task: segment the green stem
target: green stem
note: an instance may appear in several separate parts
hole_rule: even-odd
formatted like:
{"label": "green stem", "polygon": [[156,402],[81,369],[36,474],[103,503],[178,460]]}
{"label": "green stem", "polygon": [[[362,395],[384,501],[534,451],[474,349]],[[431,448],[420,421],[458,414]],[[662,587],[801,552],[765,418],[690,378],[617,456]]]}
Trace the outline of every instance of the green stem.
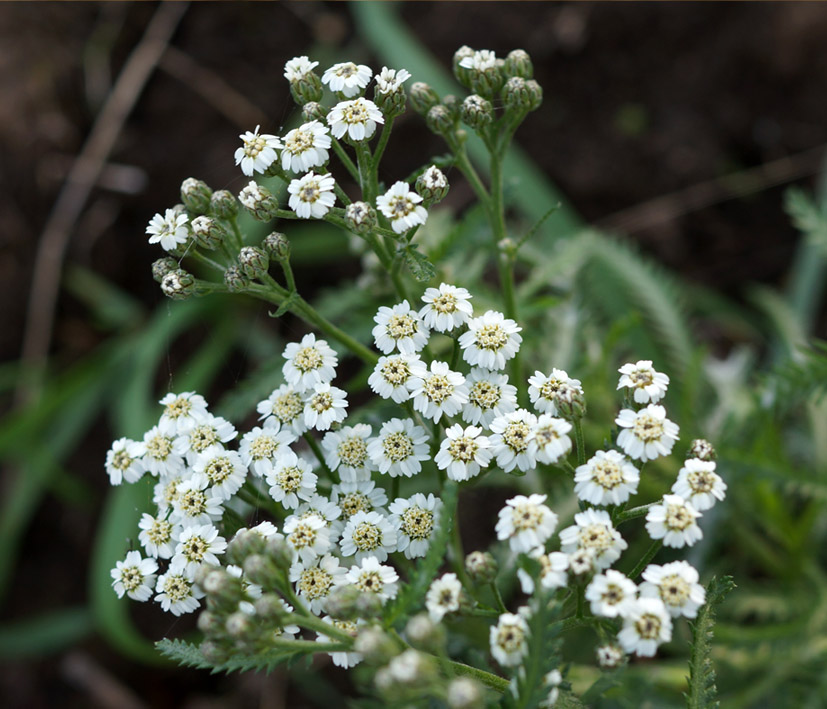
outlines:
{"label": "green stem", "polygon": [[489,584],[494,594],[495,600],[500,613],[506,613],[507,609],[504,603],[498,587],[496,583],[493,581]]}
{"label": "green stem", "polygon": [[334,183],[334,190],[336,194],[339,198],[342,203],[346,206],[351,204],[351,200],[338,183]]}
{"label": "green stem", "polygon": [[359,182],[360,178],[358,169],[340,142],[336,139],[332,137],[332,146],[338,157],[351,176],[355,181]]}
{"label": "green stem", "polygon": [[320,652],[345,652],[350,650],[350,645],[343,643],[322,643],[314,641],[302,640],[284,639],[274,638],[268,645],[268,649],[281,649],[295,651]]}
{"label": "green stem", "polygon": [[259,491],[254,492],[244,487],[237,492],[238,497],[245,502],[258,509],[264,510],[278,519],[280,510],[277,506]]}
{"label": "green stem", "polygon": [[276,212],[276,218],[283,219],[290,219],[295,220],[299,219],[298,215],[294,212],[290,210],[278,209]]}
{"label": "green stem", "polygon": [[574,418],[573,425],[575,434],[577,453],[578,465],[585,465],[586,461],[586,457],[585,444],[581,421],[579,417]]}
{"label": "green stem", "polygon": [[235,239],[235,243],[237,250],[241,250],[240,249],[244,243],[244,239],[237,222],[237,217],[235,217],[229,220],[231,228],[233,234]]}
{"label": "green stem", "polygon": [[462,611],[463,615],[477,616],[481,617],[498,618],[501,614],[500,612],[494,609],[477,607],[466,611]]}
{"label": "green stem", "polygon": [[309,629],[324,635],[338,640],[350,647],[353,641],[353,637],[345,631],[341,630],[334,625],[326,622],[312,615],[302,615],[293,613],[286,616],[283,622],[284,625],[295,624]]}
{"label": "green stem", "polygon": [[315,456],[319,462],[321,467],[325,472],[327,476],[333,483],[337,482],[333,473],[326,463],[323,453],[318,443],[313,436],[308,432],[304,432],[303,437],[308,444]]}
{"label": "green stem", "polygon": [[490,199],[489,195],[477,172],[469,160],[466,149],[464,145],[459,145],[454,141],[450,141],[449,144],[456,156],[456,165],[460,170],[469,182],[478,199],[483,205],[486,210],[490,209],[489,203]]}
{"label": "green stem", "polygon": [[296,284],[291,264],[289,258],[280,259],[280,264],[284,274],[287,286],[287,290],[292,293],[297,291]]}
{"label": "green stem", "polygon": [[508,690],[510,683],[508,680],[492,673],[455,661],[449,660],[448,663],[453,671],[458,675],[470,677],[477,680],[483,684],[496,691],[502,693]]}
{"label": "green stem", "polygon": [[464,562],[465,558],[461,537],[460,522],[458,514],[459,508],[458,502],[459,498],[457,493],[457,505],[455,505],[452,516],[451,553],[455,572],[460,581],[470,594],[473,590],[473,584],[466,571]]}
{"label": "green stem", "polygon": [[383,126],[383,128],[378,142],[374,151],[372,167],[372,172],[374,175],[378,175],[378,167],[388,142],[391,132],[394,118],[388,118]]}
{"label": "green stem", "polygon": [[366,141],[361,141],[356,144],[357,163],[359,172],[359,178],[363,199],[369,204],[375,204],[376,195],[375,193],[376,189],[375,184],[376,180],[373,168],[373,161],[369,146]]}
{"label": "green stem", "polygon": [[207,265],[221,273],[222,273],[226,270],[226,266],[223,265],[196,250],[193,250],[184,255],[193,258],[198,261]]}
{"label": "green stem", "polygon": [[638,562],[629,575],[630,580],[635,580],[652,560],[661,548],[663,544],[663,540],[659,539],[654,541],[647,550],[642,558]]}
{"label": "green stem", "polygon": [[651,507],[657,504],[660,504],[660,500],[659,501],[640,506],[620,512],[617,516],[616,526],[624,522],[646,515]]}

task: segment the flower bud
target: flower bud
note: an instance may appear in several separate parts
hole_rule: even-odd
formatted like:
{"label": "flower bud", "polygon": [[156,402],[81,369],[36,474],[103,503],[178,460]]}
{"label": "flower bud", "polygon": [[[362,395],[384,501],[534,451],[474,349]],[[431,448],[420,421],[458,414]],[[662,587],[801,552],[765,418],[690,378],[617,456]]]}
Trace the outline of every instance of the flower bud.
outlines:
{"label": "flower bud", "polygon": [[351,620],[359,617],[358,614],[356,604],[362,593],[360,590],[353,585],[348,584],[337,587],[329,594],[326,600],[326,611],[332,618],[342,620]]}
{"label": "flower bud", "polygon": [[616,668],[622,664],[626,656],[624,651],[617,645],[610,644],[598,647],[596,652],[598,663],[602,669],[612,669]]}
{"label": "flower bud", "polygon": [[264,537],[260,534],[254,531],[247,529],[242,529],[229,541],[226,552],[226,558],[229,563],[242,566],[245,559],[252,554],[258,554],[263,553],[266,545]]}
{"label": "flower bud", "polygon": [[240,266],[245,275],[252,279],[260,278],[267,273],[269,266],[269,257],[262,249],[252,246],[244,246],[239,251],[238,258]]}
{"label": "flower bud", "polygon": [[213,193],[210,202],[210,210],[214,216],[220,219],[231,220],[238,214],[238,202],[232,193],[227,190],[220,190]]}
{"label": "flower bud", "polygon": [[561,383],[556,392],[555,403],[559,416],[569,420],[574,420],[582,418],[585,414],[586,410],[586,405],[583,391],[578,387],[574,387],[564,382]]}
{"label": "flower bud", "polygon": [[206,610],[201,612],[198,617],[197,624],[198,629],[206,636],[220,636],[225,632],[224,619],[217,613]]}
{"label": "flower bud", "polygon": [[276,594],[272,593],[268,593],[263,595],[254,602],[254,606],[257,618],[270,625],[281,627],[285,619],[289,612],[281,598]]}
{"label": "flower bud", "polygon": [[172,271],[178,269],[178,263],[174,258],[168,257],[164,257],[153,262],[152,267],[152,274],[153,278],[156,282],[161,283],[166,275]]}
{"label": "flower bud", "polygon": [[326,118],[326,111],[320,103],[314,101],[312,102],[305,103],[302,110],[302,115],[305,121],[309,122],[313,120],[317,120],[324,123]]}
{"label": "flower bud", "polygon": [[498,572],[498,563],[490,552],[474,551],[467,555],[465,561],[465,568],[472,582],[479,585],[486,585],[492,583],[496,577]]}
{"label": "flower bud", "polygon": [[194,276],[183,269],[176,268],[165,275],[161,281],[161,288],[164,294],[168,297],[175,300],[183,300],[188,298],[195,294],[196,290],[196,285]]}
{"label": "flower bud", "polygon": [[505,57],[504,70],[507,77],[519,77],[525,79],[532,79],[533,75],[533,65],[529,55],[524,49],[514,49]]}
{"label": "flower bud", "polygon": [[529,110],[532,111],[537,109],[542,104],[543,96],[543,92],[542,88],[534,79],[525,81],[525,85],[529,98]]}
{"label": "flower bud", "polygon": [[323,95],[323,89],[321,81],[317,74],[312,71],[308,71],[298,78],[290,82],[291,93],[295,102],[302,107],[308,103],[320,101]]}
{"label": "flower bud", "polygon": [[454,119],[455,121],[459,119],[460,114],[461,102],[454,94],[449,94],[444,96],[441,103],[447,108],[450,114]]}
{"label": "flower bud", "polygon": [[532,102],[527,88],[525,79],[518,77],[510,77],[506,83],[502,93],[505,103],[508,110],[519,113],[524,113],[530,111]]}
{"label": "flower bud", "polygon": [[244,574],[251,582],[266,588],[273,587],[282,580],[283,574],[278,567],[267,554],[251,554],[244,561],[243,566]]}
{"label": "flower bud", "polygon": [[227,235],[226,229],[217,221],[210,217],[201,215],[192,220],[191,225],[192,230],[196,243],[203,248],[210,250],[214,250],[220,247]]}
{"label": "flower bud", "polygon": [[226,643],[221,643],[211,639],[206,639],[199,644],[199,649],[204,658],[212,665],[221,665],[229,660],[232,650],[231,646]]}
{"label": "flower bud", "polygon": [[247,614],[241,611],[236,611],[228,616],[225,622],[225,627],[228,634],[233,638],[247,642],[251,642],[260,634],[261,626],[255,622],[254,618]]}
{"label": "flower bud", "polygon": [[424,206],[427,208],[441,201],[447,194],[449,189],[449,185],[445,174],[435,166],[432,165],[421,175],[417,179],[415,185],[416,192],[423,197]]}
{"label": "flower bud", "polygon": [[364,660],[370,665],[382,665],[387,663],[398,654],[397,645],[390,636],[377,626],[370,626],[359,632],[354,643],[353,649],[364,656]]}
{"label": "flower bud", "polygon": [[203,577],[198,583],[211,600],[215,601],[215,608],[229,610],[235,608],[242,599],[243,593],[242,583],[240,579],[230,575],[224,568],[214,567],[207,570]]}
{"label": "flower bud", "polygon": [[450,709],[475,709],[484,705],[484,687],[478,682],[468,677],[457,677],[450,682],[447,689],[447,703]]}
{"label": "flower bud", "polygon": [[392,659],[387,667],[393,680],[403,688],[416,688],[417,690],[433,681],[438,674],[433,659],[414,649],[407,649]]}
{"label": "flower bud", "polygon": [[345,208],[345,220],[348,229],[355,233],[365,235],[370,233],[377,227],[377,219],[375,210],[370,204],[363,202],[353,202]]}
{"label": "flower bud", "polygon": [[190,213],[199,215],[204,214],[209,210],[211,202],[212,191],[207,184],[194,178],[186,178],[182,184],[180,190],[181,200]]}
{"label": "flower bud", "polygon": [[486,127],[493,121],[493,109],[492,104],[481,96],[472,94],[464,100],[460,110],[461,120],[467,125],[477,131]]}
{"label": "flower bud", "polygon": [[428,128],[434,133],[441,136],[446,136],[452,133],[455,127],[456,122],[449,109],[443,105],[439,104],[432,107],[427,113],[425,121]]}
{"label": "flower bud", "polygon": [[406,111],[407,95],[402,85],[391,91],[382,92],[377,85],[374,90],[374,102],[386,118],[393,118],[400,115]]}
{"label": "flower bud", "polygon": [[438,654],[444,646],[445,640],[445,632],[442,626],[432,621],[428,613],[421,613],[412,617],[406,625],[405,632],[407,638],[413,646],[424,651]]}
{"label": "flower bud", "polygon": [[380,617],[382,612],[383,602],[376,594],[369,592],[362,592],[356,600],[355,607],[357,617],[368,620]]}
{"label": "flower bud", "polygon": [[505,83],[504,68],[504,64],[502,60],[497,60],[495,65],[482,70],[471,70],[471,89],[474,93],[488,98],[492,98],[499,93]]}
{"label": "flower bud", "polygon": [[264,249],[269,255],[273,259],[277,261],[282,262],[289,260],[290,256],[290,243],[285,235],[280,232],[273,232],[263,239],[262,245]]}
{"label": "flower bud", "polygon": [[277,568],[284,570],[288,570],[294,561],[295,553],[292,546],[284,539],[279,537],[272,537],[267,540],[265,547],[265,553],[270,560],[275,564]]}
{"label": "flower bud", "polygon": [[438,94],[427,84],[423,82],[416,82],[411,86],[410,93],[410,102],[415,111],[421,115],[426,115],[440,100]]}
{"label": "flower bud", "polygon": [[466,45],[463,45],[453,54],[452,65],[453,72],[458,81],[465,87],[470,89],[471,85],[471,78],[473,70],[460,65],[463,59],[473,57],[475,51]]}
{"label": "flower bud", "polygon": [[691,445],[686,458],[697,458],[704,461],[715,461],[717,456],[714,446],[708,441],[704,439],[696,439],[691,442]]}
{"label": "flower bud", "polygon": [[278,202],[275,196],[268,190],[254,181],[250,181],[246,187],[239,193],[239,200],[242,204],[257,220],[264,221],[270,221],[275,217],[278,209]]}
{"label": "flower bud", "polygon": [[250,284],[249,279],[244,275],[239,266],[232,265],[225,270],[224,277],[224,282],[230,292],[236,293],[245,291]]}

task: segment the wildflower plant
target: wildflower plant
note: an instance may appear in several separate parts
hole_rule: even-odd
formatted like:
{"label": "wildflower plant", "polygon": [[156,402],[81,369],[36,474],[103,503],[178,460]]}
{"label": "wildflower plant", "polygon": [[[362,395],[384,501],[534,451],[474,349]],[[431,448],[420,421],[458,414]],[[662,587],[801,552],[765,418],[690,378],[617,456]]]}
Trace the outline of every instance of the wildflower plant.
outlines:
{"label": "wildflower plant", "polygon": [[[403,69],[340,63],[316,74],[318,63],[301,56],[286,62],[284,74],[304,121],[281,137],[256,130],[243,133],[234,160],[249,181],[237,197],[190,177],[182,184],[181,203],[152,218],[146,233],[169,254],[154,264],[153,275],[169,298],[182,299],[219,292],[245,294],[275,305],[274,318],[291,313],[310,329],[283,349],[282,383],[256,406],[258,421],[240,428],[210,412],[208,402],[196,392],[168,393],[158,421],[141,440],[115,440],[104,464],[112,484],[152,485],[155,508],[143,515],[136,536],[140,548],[128,550],[112,571],[114,593],[142,602],[154,601],[172,615],[197,614],[201,643],[162,640],[161,651],[185,664],[222,670],[270,668],[301,656],[328,655],[336,666],[368,668],[358,675],[361,689],[394,706],[430,698],[442,706],[551,706],[574,695],[561,640],[567,632],[590,631],[596,666],[610,673],[637,657],[653,657],[685,616],[708,631],[707,595],[697,570],[683,559],[653,564],[661,547],[689,548],[702,538],[703,514],[726,497],[710,443],[696,441],[657,498],[632,507],[647,465],[663,471],[680,437],[679,426],[668,418],[669,378],[646,359],[620,366],[617,388],[624,398],[610,419],[588,424],[602,429],[603,446],[587,451],[584,429],[589,392],[545,353],[541,369],[527,370],[521,352],[524,331],[515,294],[514,260],[525,239],[510,236],[505,216],[502,164],[514,131],[543,98],[527,53],[517,49],[504,58],[463,47],[454,55],[454,73],[471,95],[441,97]],[[369,343],[327,319],[301,295],[291,265],[289,231],[293,220],[320,219],[355,237],[388,276],[395,295],[375,307]],[[417,237],[449,187],[446,169],[467,178],[487,217],[502,299],[501,310],[476,303],[471,284],[447,283]],[[409,104],[445,142],[451,154],[426,163],[408,179],[380,182],[380,167],[395,122]],[[465,553],[458,523],[465,490],[483,482],[512,490],[483,536],[497,537],[490,549]],[[480,138],[491,155],[486,184],[465,152],[469,130]],[[241,211],[278,228],[257,244],[242,232]],[[570,486],[580,511],[555,506],[557,483]],[[694,694],[708,689],[709,669],[701,657],[692,675]],[[338,375],[344,360],[361,362],[365,376],[348,380]],[[652,539],[644,555],[629,560],[629,536]]]}

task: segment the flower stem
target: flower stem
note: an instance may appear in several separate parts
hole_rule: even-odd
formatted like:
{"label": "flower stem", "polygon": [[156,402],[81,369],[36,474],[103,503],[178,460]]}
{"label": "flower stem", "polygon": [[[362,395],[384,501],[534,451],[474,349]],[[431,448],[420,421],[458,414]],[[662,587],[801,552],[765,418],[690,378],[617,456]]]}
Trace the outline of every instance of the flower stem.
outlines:
{"label": "flower stem", "polygon": [[585,444],[581,421],[579,417],[575,417],[573,423],[573,427],[574,427],[577,451],[578,465],[585,465],[586,461],[586,457]]}
{"label": "flower stem", "polygon": [[378,167],[389,139],[393,125],[393,119],[389,118],[384,125],[380,137],[373,154],[372,173],[377,176],[378,173]]}
{"label": "flower stem", "polygon": [[615,522],[615,526],[627,521],[646,515],[651,507],[661,502],[659,501],[636,507],[623,511],[618,514]]}
{"label": "flower stem", "polygon": [[510,685],[509,681],[497,675],[456,661],[448,660],[448,664],[456,675],[470,677],[503,694]]}
{"label": "flower stem", "polygon": [[328,466],[326,462],[322,451],[318,443],[313,436],[308,432],[304,432],[303,437],[308,444],[315,456],[319,462],[321,467],[325,472],[327,476],[333,483],[337,483],[332,471]]}
{"label": "flower stem", "polygon": [[657,540],[654,540],[643,556],[638,562],[629,575],[630,580],[635,580],[652,560],[661,548],[663,544],[662,538]]}
{"label": "flower stem", "polygon": [[332,138],[332,146],[340,160],[354,180],[359,181],[359,171],[354,163],[341,144],[337,139]]}
{"label": "flower stem", "polygon": [[489,584],[494,594],[498,609],[500,613],[506,613],[507,609],[504,603],[498,587],[496,583],[493,581]]}

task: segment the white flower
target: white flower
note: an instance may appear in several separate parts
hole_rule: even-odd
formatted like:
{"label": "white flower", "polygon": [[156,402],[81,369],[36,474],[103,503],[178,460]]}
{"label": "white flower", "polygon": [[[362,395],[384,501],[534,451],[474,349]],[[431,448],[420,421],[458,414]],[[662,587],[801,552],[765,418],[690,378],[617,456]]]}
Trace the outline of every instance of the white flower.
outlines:
{"label": "white flower", "polygon": [[528,653],[528,644],[529,628],[525,619],[522,615],[506,613],[499,616],[498,623],[490,628],[490,646],[492,655],[503,667],[514,667],[520,665]]}
{"label": "white flower", "polygon": [[471,426],[464,429],[460,424],[455,424],[445,431],[446,436],[441,443],[440,448],[434,459],[439,469],[447,471],[448,478],[458,482],[468,480],[478,475],[482,467],[487,467],[492,457],[491,443],[486,436],[481,436],[482,428]]}
{"label": "white flower", "polygon": [[185,560],[179,559],[172,562],[166,573],[158,578],[155,589],[157,595],[154,600],[161,603],[163,610],[172,613],[177,616],[195,611],[200,605],[199,599],[205,595],[201,589],[193,583],[193,572],[189,571]]}
{"label": "white flower", "polygon": [[[286,382],[294,388],[296,392],[303,393],[313,389],[315,385],[332,381],[336,374],[335,368],[339,362],[336,353],[325,340],[317,340],[313,333],[307,333],[299,343],[288,343],[282,355],[286,361],[282,370]],[[286,420],[277,414],[274,407],[272,411],[285,424]]]}
{"label": "white flower", "polygon": [[534,376],[528,379],[530,385],[528,390],[531,403],[542,413],[547,413],[553,416],[558,416],[561,412],[558,408],[558,402],[570,404],[575,396],[583,393],[580,380],[570,378],[565,371],[553,368],[550,376],[536,370]]}
{"label": "white flower", "polygon": [[239,454],[243,462],[250,470],[254,474],[259,477],[266,475],[272,468],[273,461],[282,452],[289,449],[289,445],[298,439],[296,435],[291,429],[281,430],[279,419],[274,416],[269,416],[265,421],[263,427],[255,427],[242,437],[239,448]]}
{"label": "white flower", "polygon": [[428,434],[420,427],[415,425],[411,419],[402,419],[394,418],[382,425],[377,437],[371,440],[368,445],[368,453],[380,473],[396,477],[401,475],[411,477],[421,471],[421,462],[430,458],[428,447]]}
{"label": "white flower", "polygon": [[652,657],[656,652],[658,645],[671,640],[672,630],[672,621],[662,601],[658,598],[639,598],[630,608],[624,619],[623,629],[618,634],[618,640],[623,648],[628,653],[634,653],[642,657]]}
{"label": "white flower", "polygon": [[650,404],[637,412],[630,409],[622,409],[614,422],[623,429],[618,436],[617,443],[626,453],[629,457],[645,462],[670,453],[675,442],[678,438],[679,428],[675,423],[666,418],[666,411],[662,405]]}
{"label": "white flower", "polygon": [[113,442],[106,456],[105,469],[109,476],[111,485],[115,486],[120,485],[124,480],[128,483],[134,483],[143,476],[145,469],[141,459],[144,453],[144,448],[142,444],[127,438],[121,438]]}
{"label": "white flower", "polygon": [[173,538],[179,533],[174,528],[173,524],[160,514],[156,517],[144,512],[138,527],[142,530],[139,535],[139,541],[149,556],[157,558],[168,559],[172,557],[174,552],[173,545]]}
{"label": "white flower", "polygon": [[209,524],[220,519],[224,513],[222,497],[215,495],[209,487],[209,481],[204,473],[194,473],[187,479],[178,484],[170,521],[185,526]]}
{"label": "white flower", "polygon": [[576,548],[576,549],[568,554],[569,568],[570,572],[576,576],[583,576],[591,573],[597,569],[596,558],[597,560],[597,553],[594,548],[586,547]]}
{"label": "white flower", "polygon": [[558,520],[557,515],[544,504],[547,499],[546,495],[534,494],[528,497],[519,495],[506,501],[506,507],[500,510],[496,529],[498,540],[508,539],[511,549],[519,553],[527,553],[537,547],[542,547],[551,536],[556,528]]}
{"label": "white flower", "polygon": [[272,468],[266,475],[266,482],[270,485],[269,492],[271,496],[276,502],[280,502],[286,509],[296,509],[299,503],[299,499],[308,500],[315,494],[318,478],[312,471],[311,465],[305,460],[298,457],[291,449],[285,449],[276,459]]}
{"label": "white flower", "polygon": [[312,612],[318,615],[324,610],[326,599],[336,586],[346,583],[347,569],[340,567],[338,558],[328,554],[309,565],[298,563],[292,565],[289,572],[289,580],[295,583],[300,596],[306,600]]}
{"label": "white flower", "polygon": [[490,424],[492,452],[496,458],[497,465],[505,472],[511,472],[515,467],[524,472],[534,467],[536,460],[537,444],[534,433],[536,418],[533,414],[523,409],[495,418]]}
{"label": "white flower", "polygon": [[251,180],[239,193],[238,198],[242,205],[250,211],[255,213],[267,202],[272,204],[274,199],[272,195],[266,188]]}
{"label": "white flower", "polygon": [[167,209],[162,217],[159,213],[151,219],[146,229],[146,234],[150,235],[149,244],[159,243],[165,251],[172,251],[187,241],[189,233],[188,224],[188,216],[184,213],[180,213],[173,209]]}
{"label": "white flower", "polygon": [[397,593],[397,587],[398,575],[392,567],[380,564],[380,560],[373,556],[369,556],[361,560],[360,564],[351,566],[346,577],[347,581],[363,592],[369,592],[374,594],[383,601],[395,598]]}
{"label": "white flower", "polygon": [[716,499],[720,501],[724,499],[727,486],[715,471],[716,467],[715,461],[705,461],[695,458],[684,461],[684,466],[680,469],[678,478],[672,488],[672,492],[684,498],[698,511],[704,511],[714,506]]}
{"label": "white flower", "polygon": [[538,704],[538,709],[550,709],[554,707],[559,697],[560,692],[559,687],[562,682],[562,674],[559,669],[554,669],[547,673],[543,679],[543,686],[549,687],[549,691],[545,698]]}
{"label": "white flower", "polygon": [[443,503],[431,494],[426,497],[421,493],[417,493],[408,499],[398,498],[390,504],[389,509],[391,513],[390,522],[398,529],[397,551],[403,552],[408,559],[426,556],[431,538],[439,526]]}
{"label": "white flower", "polygon": [[219,454],[224,448],[222,444],[230,441],[236,438],[237,432],[234,426],[223,418],[214,416],[207,413],[204,418],[197,422],[185,433],[176,439],[176,450],[185,454],[188,464],[193,465],[199,455]]}
{"label": "white flower", "polygon": [[301,518],[294,516],[287,519],[284,525],[284,530],[287,540],[295,550],[300,560],[306,564],[310,564],[316,558],[325,554],[330,549],[330,532],[326,522],[323,518],[316,514],[312,514]]}
{"label": "white flower", "polygon": [[405,69],[396,70],[385,67],[383,67],[380,73],[376,75],[375,79],[377,91],[382,94],[388,94],[394,92],[400,88],[405,81],[411,77],[411,74]]}
{"label": "white flower", "polygon": [[436,424],[444,414],[449,417],[456,415],[468,400],[465,378],[462,374],[450,370],[448,363],[434,360],[430,364],[430,369],[421,361],[411,365],[411,372],[412,376],[408,383],[413,401],[413,409],[423,414],[424,418],[432,419]]}
{"label": "white flower", "polygon": [[637,587],[635,583],[619,571],[609,569],[603,574],[599,574],[594,577],[586,589],[585,594],[585,599],[591,602],[591,611],[595,615],[613,618],[618,616],[623,617],[630,611],[631,607],[636,601]]}
{"label": "white flower", "polygon": [[330,208],[334,206],[336,199],[334,192],[335,181],[331,174],[317,175],[312,170],[298,179],[292,179],[288,187],[289,197],[288,204],[300,219],[321,219],[326,215]]}
{"label": "white flower", "polygon": [[322,83],[328,84],[331,91],[340,92],[347,98],[355,96],[367,86],[372,76],[372,70],[367,65],[357,65],[351,62],[337,63],[325,71],[322,77]]}
{"label": "white flower", "polygon": [[483,71],[496,66],[497,60],[495,53],[490,50],[479,50],[473,52],[472,56],[467,56],[461,59],[460,66],[467,69],[473,69],[479,71]]}
{"label": "white flower", "polygon": [[184,460],[172,437],[164,434],[156,425],[144,435],[142,446],[144,451],[141,461],[144,467],[154,476],[168,476],[180,474],[184,469]]}
{"label": "white flower", "polygon": [[644,580],[640,587],[640,597],[649,597],[660,598],[672,617],[684,616],[688,618],[696,618],[698,609],[706,602],[706,595],[704,587],[698,583],[699,575],[696,569],[685,561],[681,560],[662,565],[649,564],[643,572],[642,576]]}
{"label": "white flower", "polygon": [[375,482],[371,480],[355,482],[344,482],[338,485],[334,485],[331,492],[331,501],[341,508],[344,519],[349,519],[358,512],[369,512],[383,508],[387,503],[387,495],[384,489],[376,486]]}
{"label": "white flower", "polygon": [[462,416],[467,423],[489,427],[494,419],[512,412],[517,408],[516,387],[508,383],[508,375],[480,368],[472,368],[466,380],[469,390],[469,402],[463,407]]}
{"label": "white flower", "polygon": [[[302,396],[289,384],[284,384],[278,388],[265,400],[257,403],[257,410],[266,423],[269,418],[273,418],[297,437],[302,435],[307,429],[304,420],[304,402]],[[297,369],[296,380],[303,381],[306,374],[310,371],[302,373]],[[308,388],[312,388],[312,382]],[[312,374],[309,379],[313,379]]]}
{"label": "white flower", "polygon": [[288,81],[293,82],[301,80],[307,74],[311,72],[320,63],[316,61],[312,62],[304,55],[292,59],[286,62],[284,69],[284,76]]}
{"label": "white flower", "polygon": [[369,100],[360,97],[354,100],[341,102],[332,108],[327,117],[327,121],[334,136],[339,140],[346,134],[354,141],[360,141],[370,139],[375,132],[377,124],[384,124],[384,117],[376,104]]}
{"label": "white flower", "polygon": [[534,432],[537,449],[536,459],[540,462],[548,464],[555,463],[572,449],[571,439],[566,435],[572,428],[570,423],[560,418],[555,418],[548,414],[542,414],[538,417]]}
{"label": "white flower", "polygon": [[563,552],[570,554],[578,549],[591,549],[594,553],[594,567],[601,570],[610,567],[620,556],[622,551],[629,546],[612,524],[610,516],[606,511],[589,508],[575,515],[574,519],[575,524],[565,529],[560,532],[561,548]]}
{"label": "white flower", "polygon": [[235,164],[240,165],[243,173],[247,176],[253,176],[255,172],[264,173],[277,159],[276,151],[282,147],[279,137],[269,134],[259,134],[260,125],[252,132],[248,131],[239,136],[244,144],[235,151]]}
{"label": "white flower", "polygon": [[131,599],[143,602],[149,600],[155,580],[155,574],[158,569],[158,565],[154,558],[143,559],[138,551],[129,551],[123,561],[118,561],[115,568],[111,570],[112,586],[120,599],[126,594]]}
{"label": "white flower", "polygon": [[426,595],[425,605],[431,619],[435,623],[440,623],[446,614],[459,611],[462,594],[462,585],[455,573],[446,573],[432,582]]}
{"label": "white flower", "polygon": [[419,356],[411,354],[396,354],[380,357],[373,371],[368,380],[368,384],[373,391],[383,398],[390,398],[396,403],[402,403],[410,398],[410,391],[407,385],[411,377],[411,366],[420,362]]}
{"label": "white flower", "polygon": [[664,495],[662,503],[649,508],[646,518],[646,528],[652,540],[663,539],[663,544],[668,547],[679,548],[693,545],[702,538],[702,531],[696,521],[701,515],[693,506],[682,497],[675,495]]}
{"label": "white flower", "polygon": [[424,200],[419,194],[410,190],[408,184],[398,180],[387,192],[377,198],[377,206],[390,222],[394,232],[401,234],[416,226],[426,223],[428,214],[426,209],[419,204]]}
{"label": "white flower", "polygon": [[616,450],[599,451],[585,464],[577,467],[575,473],[575,494],[582,500],[595,505],[618,505],[628,501],[629,497],[637,492],[640,475],[638,469]]}
{"label": "white flower", "polygon": [[208,479],[215,494],[224,500],[229,500],[241,487],[246,479],[247,469],[238,453],[234,451],[223,451],[213,455],[207,455],[199,456],[192,469],[198,473],[204,473]]}
{"label": "white flower", "polygon": [[163,477],[154,487],[153,502],[157,507],[160,514],[166,515],[171,509],[177,497],[177,487],[184,479],[183,475],[178,474]]}
{"label": "white flower", "polygon": [[314,120],[288,132],[284,138],[284,147],[281,157],[282,167],[285,171],[300,172],[307,172],[311,168],[324,165],[329,159],[328,149],[332,146],[328,128],[318,121]]}
{"label": "white flower", "polygon": [[342,510],[334,503],[322,495],[315,494],[308,500],[300,504],[296,509],[296,515],[300,517],[304,517],[310,514],[315,514],[323,518],[326,522],[331,523],[340,518],[342,514]]}
{"label": "white flower", "polygon": [[226,550],[227,544],[225,539],[219,535],[217,528],[211,524],[185,527],[178,537],[174,556],[172,561],[172,565],[183,560],[186,564],[186,570],[193,575],[203,563],[219,566],[218,554],[223,554]]}
{"label": "white flower", "polygon": [[417,312],[412,310],[407,299],[391,307],[381,306],[373,320],[377,323],[372,332],[376,347],[385,354],[391,353],[395,348],[404,354],[413,354],[419,351],[427,344],[430,333]]}
{"label": "white flower", "polygon": [[[564,587],[567,583],[567,571],[569,567],[569,557],[561,552],[553,552],[546,554],[540,546],[527,553],[529,557],[536,560],[540,565],[539,581],[541,586],[546,589],[551,590]],[[517,573],[523,593],[527,595],[533,594],[535,587],[534,579],[523,568],[518,568]]]}
{"label": "white flower", "polygon": [[421,299],[427,304],[419,310],[420,316],[428,327],[439,332],[447,332],[463,325],[471,317],[473,309],[469,301],[472,296],[467,289],[441,283],[439,288],[427,288]]}
{"label": "white flower", "polygon": [[395,528],[387,518],[378,512],[364,512],[360,511],[350,517],[343,531],[339,544],[343,556],[355,556],[355,560],[359,562],[369,557],[373,557],[379,561],[386,561],[389,552],[397,551],[397,533]]}
{"label": "white flower", "polygon": [[618,667],[623,661],[625,657],[624,651],[619,647],[615,645],[603,645],[596,648],[596,654],[599,666],[604,669],[612,669]]}
{"label": "white flower", "polygon": [[[360,653],[354,652],[339,652],[328,653],[334,665],[346,669],[352,668],[362,661],[363,657]],[[356,621],[334,619],[329,616],[324,616],[322,620],[341,630],[355,637],[357,633],[357,627],[365,622],[361,618]],[[316,642],[323,643],[337,642],[336,638],[331,638],[321,633],[317,633]]]}
{"label": "white flower", "polygon": [[342,422],[346,417],[346,409],[348,405],[345,391],[333,386],[329,383],[321,383],[314,386],[313,392],[309,394],[306,400],[304,412],[305,424],[309,427],[321,431],[329,430],[332,424]]}
{"label": "white flower", "polygon": [[168,393],[158,402],[165,407],[158,426],[166,434],[171,436],[186,434],[198,423],[204,421],[210,417],[204,397],[194,392],[184,392],[180,394]]}
{"label": "white flower", "polygon": [[354,482],[358,480],[365,480],[370,478],[370,472],[374,467],[368,455],[367,448],[367,442],[372,432],[372,426],[365,424],[357,424],[353,426],[346,426],[337,431],[331,431],[326,434],[321,443],[322,448],[325,452],[325,462],[331,471],[338,471],[341,480]]}
{"label": "white flower", "polygon": [[468,331],[461,335],[458,341],[463,350],[463,358],[472,366],[477,366],[492,370],[502,370],[505,366],[506,361],[512,358],[518,352],[522,337],[518,333],[523,329],[512,320],[506,318],[502,313],[488,310],[481,317],[473,318],[468,321]]}
{"label": "white flower", "polygon": [[656,371],[652,366],[652,360],[640,360],[634,364],[630,363],[625,364],[618,370],[621,375],[617,388],[618,390],[625,387],[634,390],[634,401],[639,404],[656,403],[665,395],[670,380],[667,375]]}

